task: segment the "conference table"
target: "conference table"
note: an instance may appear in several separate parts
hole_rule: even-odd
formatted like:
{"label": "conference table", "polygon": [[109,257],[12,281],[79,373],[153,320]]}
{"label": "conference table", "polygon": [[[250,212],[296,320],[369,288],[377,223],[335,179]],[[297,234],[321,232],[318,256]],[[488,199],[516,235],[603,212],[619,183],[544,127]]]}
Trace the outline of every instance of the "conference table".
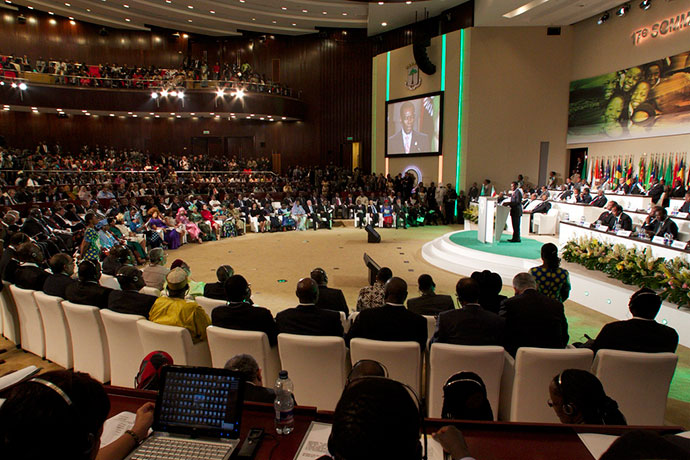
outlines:
{"label": "conference table", "polygon": [[[589,460],[593,458],[588,449],[579,438],[578,433],[594,433],[620,435],[632,430],[632,427],[500,422],[484,422],[425,419],[425,429],[426,433],[433,433],[443,425],[453,424],[461,430],[473,455],[479,460],[506,460],[511,459],[552,460],[556,458],[560,460]],[[263,428],[266,434],[256,454],[256,460],[293,460],[312,421],[331,423],[333,413],[328,411],[317,411],[315,407],[296,406],[294,411],[295,421],[294,431],[290,435],[280,436],[275,434],[273,422],[274,410],[272,404],[245,402],[241,424],[241,439],[242,443],[251,428]],[[146,402],[155,400],[156,392],[129,389],[120,387],[105,386],[111,403],[109,418],[123,411],[136,412],[137,408]],[[671,434],[683,431],[683,427],[666,426],[662,427],[642,427],[662,434]]]}

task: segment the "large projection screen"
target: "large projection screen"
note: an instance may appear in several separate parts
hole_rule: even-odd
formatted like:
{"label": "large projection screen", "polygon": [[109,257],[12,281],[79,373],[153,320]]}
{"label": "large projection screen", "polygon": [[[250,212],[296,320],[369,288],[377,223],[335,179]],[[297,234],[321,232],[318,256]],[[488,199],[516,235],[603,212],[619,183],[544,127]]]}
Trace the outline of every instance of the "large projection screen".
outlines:
{"label": "large projection screen", "polygon": [[408,156],[441,155],[442,135],[443,92],[436,92],[386,102],[386,156]]}

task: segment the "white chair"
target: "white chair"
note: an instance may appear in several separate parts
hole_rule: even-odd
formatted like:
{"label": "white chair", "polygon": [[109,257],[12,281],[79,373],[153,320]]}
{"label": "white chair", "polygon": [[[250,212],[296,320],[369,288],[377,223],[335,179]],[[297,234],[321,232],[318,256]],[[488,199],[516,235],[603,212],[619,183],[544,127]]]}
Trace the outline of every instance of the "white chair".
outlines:
{"label": "white chair", "polygon": [[299,405],[314,406],[322,410],[334,410],[342,392],[349,369],[344,339],[340,337],[330,337],[283,334],[278,335],[279,354],[283,369],[287,370],[295,388],[295,397]]}
{"label": "white chair", "polygon": [[34,291],[33,295],[43,320],[43,326],[45,338],[46,359],[68,369],[73,368],[73,353],[71,335],[69,327],[62,305],[63,298],[48,295],[42,292]]}
{"label": "white chair", "polygon": [[501,377],[503,373],[505,352],[502,346],[470,346],[439,343],[431,344],[429,363],[427,392],[428,416],[432,418],[441,418],[443,403],[443,386],[452,375],[462,371],[470,371],[479,375],[486,386],[487,395],[496,421],[498,416],[499,398],[501,383]]}
{"label": "white chair", "polygon": [[45,355],[45,341],[42,317],[33,296],[34,291],[20,288],[14,285],[10,285],[10,290],[13,296],[17,311],[19,322],[22,349],[32,353],[43,358]]}
{"label": "white chair", "polygon": [[134,381],[139,369],[141,361],[145,356],[137,328],[137,321],[145,318],[140,315],[118,313],[108,309],[104,309],[100,311],[107,338],[111,367],[111,385],[133,388],[135,387]]}
{"label": "white chair", "polygon": [[264,386],[271,387],[277,378],[280,370],[280,360],[277,347],[271,347],[266,333],[258,331],[234,330],[209,325],[207,329],[208,343],[213,367],[222,368],[231,357],[240,354],[249,354],[256,360],[262,372]]}
{"label": "white chair", "polygon": [[546,234],[555,235],[557,232],[559,215],[559,211],[552,207],[546,214],[542,213],[532,214],[532,232],[539,235]]}
{"label": "white chair", "polygon": [[211,367],[211,358],[208,343],[204,341],[194,344],[190,333],[186,328],[174,326],[158,324],[147,320],[138,320],[137,326],[143,350],[144,355],[156,350],[161,350],[170,354],[175,364],[197,366]]}
{"label": "white chair", "polygon": [[5,337],[16,345],[19,346],[21,342],[21,338],[19,320],[14,299],[9,287],[11,285],[7,281],[3,281],[3,289],[0,293],[0,307],[2,310],[2,332],[4,337]]}
{"label": "white chair", "polygon": [[678,360],[678,355],[674,353],[642,353],[603,349],[597,352],[592,368],[593,372],[603,384],[606,394],[617,401],[620,410],[626,418],[628,425],[663,425],[669,388]]}
{"label": "white chair", "polygon": [[157,297],[160,297],[161,293],[161,291],[153,287],[148,286],[144,286],[139,292],[143,294],[150,295]]}
{"label": "white chair", "polygon": [[361,338],[353,338],[350,343],[351,360],[352,364],[364,359],[374,360],[384,365],[388,371],[390,378],[409,385],[421,399],[421,356],[419,343],[415,342],[380,341]]}
{"label": "white chair", "polygon": [[105,383],[110,381],[110,361],[107,338],[98,307],[76,304],[63,300],[62,304],[71,334],[73,349],[74,370],[87,373],[100,382]]}
{"label": "white chair", "polygon": [[433,336],[435,332],[437,323],[437,318],[438,317],[434,316],[423,315],[427,322],[427,345]]}
{"label": "white chair", "polygon": [[552,379],[565,369],[575,369],[590,370],[594,352],[588,349],[552,349],[524,347],[518,349],[515,360],[506,352],[502,379],[499,408],[499,419],[506,421],[532,422],[545,423],[556,423],[560,422],[553,409],[547,406],[547,402],[549,398],[549,386]]}
{"label": "white chair", "polygon": [[121,290],[120,284],[115,276],[108,275],[106,274],[102,274],[99,283],[101,286],[109,288],[116,290]]}
{"label": "white chair", "polygon": [[203,296],[196,296],[194,299],[204,310],[211,319],[213,309],[219,306],[226,305],[226,301],[214,299]]}

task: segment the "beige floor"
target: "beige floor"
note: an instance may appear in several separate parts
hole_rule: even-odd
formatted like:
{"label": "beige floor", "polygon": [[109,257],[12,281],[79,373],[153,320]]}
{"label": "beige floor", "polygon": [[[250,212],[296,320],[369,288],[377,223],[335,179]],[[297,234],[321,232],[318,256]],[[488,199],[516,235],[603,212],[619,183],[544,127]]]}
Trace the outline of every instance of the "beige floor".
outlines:
{"label": "beige floor", "polygon": [[[462,226],[435,226],[404,230],[390,229],[379,230],[383,241],[379,244],[368,244],[365,230],[340,225],[329,230],[278,233],[274,234],[250,234],[237,238],[198,244],[189,244],[168,253],[168,265],[179,257],[191,266],[193,280],[210,282],[215,280],[215,270],[219,265],[228,264],[251,283],[254,302],[271,310],[274,314],[298,303],[294,293],[297,281],[316,267],[324,268],[329,277],[329,285],[343,290],[350,308],[354,309],[359,289],[368,284],[368,273],[363,261],[363,254],[367,253],[382,266],[389,266],[395,275],[408,281],[409,297],[418,295],[416,281],[418,276],[424,273],[432,275],[437,286],[437,293],[453,294],[459,276],[431,265],[422,258],[421,251],[423,244],[450,231],[462,230]],[[0,365],[0,375],[31,363],[50,369],[58,367],[35,356],[14,348],[10,342],[0,338],[0,348],[10,348],[9,352],[0,355],[7,362]],[[566,315],[575,315],[596,331],[611,318],[570,301],[566,301]],[[667,422],[690,427],[690,403],[669,399]],[[681,363],[690,366],[690,350],[680,346]],[[503,293],[512,296],[512,289],[505,285]],[[554,241],[551,237],[538,238],[544,241]],[[504,280],[504,284],[509,285],[511,280]]]}

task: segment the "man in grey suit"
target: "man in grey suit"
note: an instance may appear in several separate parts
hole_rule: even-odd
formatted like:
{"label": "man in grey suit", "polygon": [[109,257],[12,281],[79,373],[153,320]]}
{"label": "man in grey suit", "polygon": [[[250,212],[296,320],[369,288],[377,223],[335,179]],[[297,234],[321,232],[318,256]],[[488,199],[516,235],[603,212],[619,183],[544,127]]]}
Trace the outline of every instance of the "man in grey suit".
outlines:
{"label": "man in grey suit", "polygon": [[431,276],[427,274],[421,274],[418,279],[418,287],[422,295],[420,297],[412,298],[407,301],[407,309],[420,315],[435,316],[442,312],[455,309],[455,307],[451,296],[447,295],[439,295],[435,294],[435,284]]}
{"label": "man in grey suit", "polygon": [[402,124],[402,130],[397,132],[388,138],[388,154],[426,153],[430,151],[430,145],[429,136],[414,130],[413,127],[416,119],[415,108],[412,102],[406,101],[401,105],[400,112],[400,117]]}

